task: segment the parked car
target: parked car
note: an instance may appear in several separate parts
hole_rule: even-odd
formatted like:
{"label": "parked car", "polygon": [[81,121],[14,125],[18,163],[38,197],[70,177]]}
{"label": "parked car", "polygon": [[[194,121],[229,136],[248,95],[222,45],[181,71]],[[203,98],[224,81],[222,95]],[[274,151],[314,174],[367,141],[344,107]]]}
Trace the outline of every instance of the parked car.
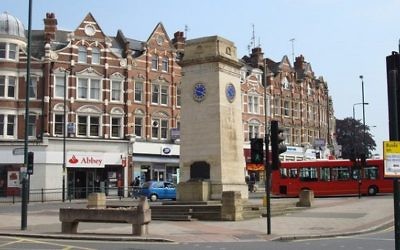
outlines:
{"label": "parked car", "polygon": [[143,196],[147,197],[150,201],[155,201],[159,199],[170,199],[175,200],[176,198],[176,188],[174,184],[170,182],[166,182],[162,181],[161,182],[153,181],[150,181],[146,182],[138,189],[136,194],[134,194],[135,197],[139,196]]}

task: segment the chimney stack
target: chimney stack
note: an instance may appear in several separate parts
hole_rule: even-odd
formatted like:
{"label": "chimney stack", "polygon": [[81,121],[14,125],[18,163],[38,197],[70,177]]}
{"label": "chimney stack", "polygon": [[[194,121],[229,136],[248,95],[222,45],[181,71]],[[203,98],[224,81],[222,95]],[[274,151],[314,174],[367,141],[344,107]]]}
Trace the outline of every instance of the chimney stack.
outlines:
{"label": "chimney stack", "polygon": [[57,20],[54,13],[46,13],[46,17],[44,20],[44,31],[45,39],[46,43],[47,43],[55,39],[56,32],[57,30]]}

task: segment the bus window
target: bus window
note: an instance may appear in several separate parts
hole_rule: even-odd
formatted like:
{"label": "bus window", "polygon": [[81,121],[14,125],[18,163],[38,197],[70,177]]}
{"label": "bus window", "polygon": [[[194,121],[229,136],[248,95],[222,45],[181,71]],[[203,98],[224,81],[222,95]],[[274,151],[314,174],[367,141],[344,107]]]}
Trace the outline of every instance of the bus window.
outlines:
{"label": "bus window", "polygon": [[373,180],[378,179],[378,167],[376,166],[366,166],[368,167],[364,168],[364,177],[365,179],[369,179]]}
{"label": "bus window", "polygon": [[317,181],[317,169],[315,168],[300,168],[300,180],[303,181]]}
{"label": "bus window", "polygon": [[282,179],[283,177],[283,179],[287,178],[287,169],[285,168],[280,168],[280,174]]}
{"label": "bus window", "polygon": [[349,180],[350,178],[350,172],[348,167],[334,167],[336,168],[332,168],[332,180]]}
{"label": "bus window", "polygon": [[330,168],[326,168],[322,167],[320,170],[320,180],[323,181],[331,181]]}
{"label": "bus window", "polygon": [[293,169],[289,169],[289,177],[292,178],[297,178],[298,176],[298,170],[294,168]]}

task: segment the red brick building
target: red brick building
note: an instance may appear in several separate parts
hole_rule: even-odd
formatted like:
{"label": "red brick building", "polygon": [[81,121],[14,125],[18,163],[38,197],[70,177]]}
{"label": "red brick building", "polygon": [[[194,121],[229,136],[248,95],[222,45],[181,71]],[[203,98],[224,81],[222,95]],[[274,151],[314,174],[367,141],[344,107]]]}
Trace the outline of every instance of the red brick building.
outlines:
{"label": "red brick building", "polygon": [[[126,37],[120,29],[114,36],[106,35],[90,12],[74,30],[59,30],[55,14],[49,13],[45,16],[43,30],[32,30],[31,49],[31,82],[29,86],[29,117],[25,118],[25,99],[27,48],[27,34],[22,23],[16,18],[4,12],[0,16],[0,151],[2,158],[0,166],[0,196],[19,191],[19,173],[24,161],[19,149],[23,146],[25,131],[24,120],[28,118],[29,150],[35,153],[34,173],[31,179],[31,188],[61,188],[63,177],[70,195],[83,197],[97,188],[106,190],[110,194],[115,193],[117,187],[128,187],[135,176],[141,176],[142,180],[166,180],[176,182],[179,178],[179,141],[181,69],[178,63],[184,54],[185,38],[183,32],[176,32],[171,40],[161,22],[157,24],[145,42]],[[314,146],[316,139],[331,143],[329,135],[334,126],[331,122],[333,111],[326,82],[321,78],[316,78],[309,63],[305,62],[302,56],[298,57],[293,68],[285,55],[280,63],[264,58],[261,48],[254,48],[251,55],[244,57],[241,75],[243,111],[243,125],[245,141],[245,154],[248,154],[249,140],[256,137],[264,137],[265,126],[264,111],[264,85],[267,81],[267,120],[277,119],[286,130],[288,144],[294,146]],[[78,188],[84,188],[84,193],[73,192]]]}

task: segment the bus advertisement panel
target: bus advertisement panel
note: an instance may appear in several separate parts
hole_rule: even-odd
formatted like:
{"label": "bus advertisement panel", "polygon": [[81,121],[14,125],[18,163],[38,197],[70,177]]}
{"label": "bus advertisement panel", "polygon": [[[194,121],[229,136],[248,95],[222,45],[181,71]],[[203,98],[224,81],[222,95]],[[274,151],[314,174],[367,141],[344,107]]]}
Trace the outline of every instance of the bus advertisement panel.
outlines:
{"label": "bus advertisement panel", "polygon": [[365,168],[360,168],[360,161],[355,165],[351,160],[316,160],[310,161],[282,162],[279,171],[272,171],[272,194],[280,196],[295,197],[299,196],[300,190],[312,190],[315,196],[353,195],[359,194],[366,195],[374,195],[378,193],[386,193],[393,192],[393,184],[391,179],[384,179],[384,163],[382,159],[367,159]]}

